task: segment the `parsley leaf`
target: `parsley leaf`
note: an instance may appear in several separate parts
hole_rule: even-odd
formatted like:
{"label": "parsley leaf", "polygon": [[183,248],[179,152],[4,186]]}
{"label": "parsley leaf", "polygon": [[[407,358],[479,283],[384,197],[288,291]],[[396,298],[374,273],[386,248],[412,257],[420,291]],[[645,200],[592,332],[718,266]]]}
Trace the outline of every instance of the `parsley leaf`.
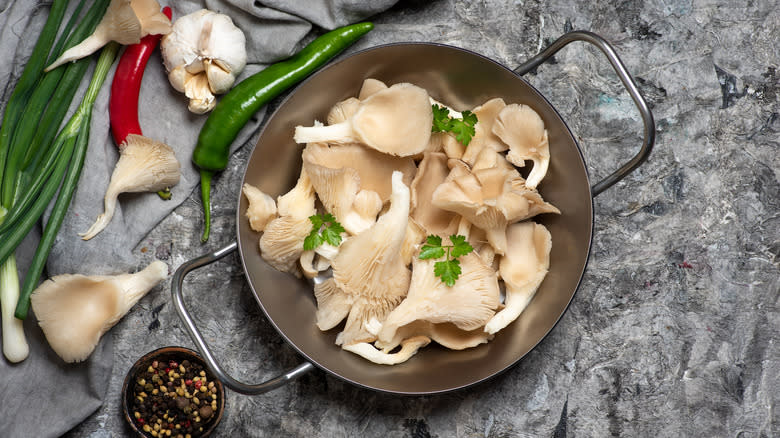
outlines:
{"label": "parsley leaf", "polygon": [[461,273],[460,264],[458,260],[450,260],[448,261],[440,261],[435,263],[434,268],[434,274],[439,277],[447,286],[452,287]]}
{"label": "parsley leaf", "polygon": [[303,246],[305,250],[312,250],[326,242],[334,246],[338,246],[342,240],[341,233],[345,232],[343,226],[338,222],[332,214],[327,213],[324,215],[313,215],[308,218],[312,223],[312,230],[309,235],[305,237]]}
{"label": "parsley leaf", "polygon": [[434,275],[438,276],[449,287],[453,286],[461,273],[460,262],[456,258],[467,254],[473,251],[473,247],[466,241],[466,237],[461,235],[454,235],[450,236],[450,241],[453,245],[442,245],[442,237],[434,235],[429,235],[426,240],[426,243],[422,246],[418,257],[423,260],[428,259],[435,259],[445,257],[445,260],[434,263]]}
{"label": "parsley leaf", "polygon": [[456,140],[467,147],[475,133],[475,126],[478,121],[477,116],[472,112],[467,110],[462,112],[462,119],[450,117],[448,109],[436,104],[432,104],[433,118],[432,132],[449,132],[455,135]]}

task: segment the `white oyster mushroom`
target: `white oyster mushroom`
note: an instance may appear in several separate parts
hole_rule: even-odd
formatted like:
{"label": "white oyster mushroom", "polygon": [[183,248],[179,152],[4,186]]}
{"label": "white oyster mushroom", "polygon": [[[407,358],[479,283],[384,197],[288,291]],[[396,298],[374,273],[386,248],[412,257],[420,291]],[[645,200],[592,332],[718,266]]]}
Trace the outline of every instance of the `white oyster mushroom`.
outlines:
{"label": "white oyster mushroom", "polygon": [[530,302],[549,270],[551,244],[551,235],[543,225],[528,221],[514,224],[508,227],[506,232],[508,245],[506,254],[501,258],[499,271],[506,287],[505,307],[494,316],[485,326],[485,332],[493,334],[502,329],[518,318]]}
{"label": "white oyster mushroom", "polygon": [[466,331],[474,330],[483,326],[492,318],[500,303],[500,293],[497,274],[492,268],[485,264],[479,256],[473,253],[460,257],[461,274],[453,286],[447,286],[434,273],[435,260],[422,260],[418,258],[413,260],[412,276],[407,297],[387,316],[377,337],[377,346],[384,349],[391,349],[395,347],[394,343],[396,331],[401,327],[419,320],[427,321],[435,324],[450,323],[459,329]]}
{"label": "white oyster mushroom", "polygon": [[401,342],[401,347],[397,352],[391,353],[378,350],[372,345],[366,342],[355,343],[342,347],[346,350],[356,354],[372,362],[382,365],[394,365],[405,362],[413,356],[420,348],[424,347],[430,343],[430,339],[425,336],[415,336]]}
{"label": "white oyster mushroom", "polygon": [[506,106],[498,115],[493,126],[493,133],[509,146],[509,151],[506,156],[507,160],[519,167],[523,167],[526,160],[532,160],[534,164],[525,183],[528,188],[535,189],[547,173],[550,158],[548,136],[543,121],[536,111],[526,105],[518,104],[512,104]]}
{"label": "white oyster mushroom", "polygon": [[328,125],[334,125],[346,121],[356,113],[360,105],[360,100],[354,97],[351,97],[339,102],[333,106],[326,117],[326,121]]}
{"label": "white oyster mushroom", "polygon": [[490,149],[499,152],[505,151],[508,147],[493,131],[493,126],[500,112],[506,107],[506,103],[500,98],[494,98],[475,108],[472,112],[477,116],[478,122],[475,126],[475,133],[464,152],[461,159],[471,166],[474,166],[477,156],[485,149]]}
{"label": "white oyster mushroom", "polygon": [[356,235],[373,225],[383,205],[391,196],[391,176],[394,171],[402,171],[405,184],[410,184],[416,171],[413,159],[386,155],[358,144],[351,144],[332,146],[320,143],[310,143],[302,152],[303,166],[310,178],[317,194],[325,209],[332,214],[350,234]]}
{"label": "white oyster mushroom", "polygon": [[168,145],[140,135],[130,134],[120,146],[120,156],[112,173],[104,198],[104,210],[86,232],[80,234],[83,240],[90,240],[99,233],[110,223],[117,205],[119,194],[126,193],[155,192],[175,186],[180,181],[180,164],[176,158],[174,150]]}
{"label": "white oyster mushroom", "polygon": [[459,214],[476,226],[485,230],[488,240],[495,250],[496,254],[503,255],[506,250],[506,225],[543,213],[560,213],[557,208],[543,200],[536,191],[527,189],[522,178],[517,171],[499,167],[479,169],[472,171],[462,161],[450,160],[451,171],[446,181],[437,187],[432,196],[433,205]]}
{"label": "white oyster mushroom", "polygon": [[284,195],[277,198],[277,207],[278,217],[270,221],[266,226],[259,242],[262,258],[279,271],[288,272],[299,275],[296,264],[304,250],[303,245],[304,238],[312,231],[312,224],[308,217],[316,214],[314,189],[306,172],[302,169],[301,174],[294,188]]}
{"label": "white oyster mushroom", "polygon": [[83,361],[92,353],[100,338],[124,316],[150,290],[168,276],[168,266],[160,261],[154,261],[141,271],[131,274],[123,274],[111,276],[88,276],[77,274],[67,274],[55,276],[39,285],[31,296],[32,309],[45,336],[52,349],[66,362],[76,362]]}
{"label": "white oyster mushroom", "polygon": [[63,64],[83,58],[95,52],[110,41],[115,41],[123,45],[135,44],[140,42],[141,38],[147,35],[168,34],[171,30],[171,23],[167,16],[161,12],[160,4],[155,0],[112,0],[98,25],[93,33],[78,44],[62,53],[45,71],[49,71]]}
{"label": "white oyster mushroom", "polygon": [[361,101],[358,109],[350,118],[340,123],[328,126],[296,127],[294,137],[295,143],[360,143],[387,154],[399,156],[412,156],[425,150],[430,138],[433,117],[426,90],[408,83],[399,83],[373,94]]}
{"label": "white oyster mushroom", "polygon": [[375,338],[368,327],[373,318],[381,323],[389,312],[405,297],[408,290],[411,274],[404,262],[401,253],[407,231],[410,197],[409,189],[403,182],[401,172],[395,171],[392,175],[392,192],[389,209],[382,215],[372,227],[342,243],[338,254],[332,262],[333,277],[337,286],[354,300],[344,330],[336,340],[342,345],[348,345],[359,342],[372,342]]}
{"label": "white oyster mushroom", "polygon": [[450,235],[453,230],[451,225],[456,218],[456,214],[450,211],[435,206],[432,202],[433,194],[437,187],[444,182],[449,174],[448,159],[444,153],[438,152],[426,152],[419,166],[414,179],[411,184],[411,217],[430,234],[441,235]]}
{"label": "white oyster mushroom", "polygon": [[389,88],[384,82],[373,78],[368,78],[364,80],[362,85],[357,98],[360,100],[364,100],[370,96],[380,91]]}
{"label": "white oyster mushroom", "polygon": [[161,50],[170,83],[178,91],[185,93],[190,99],[189,110],[199,114],[211,111],[217,102],[214,95],[226,93],[233,85],[237,76],[245,67],[247,60],[245,36],[241,30],[235,26],[229,16],[204,9],[197,11],[179,18],[174,23],[171,32],[161,40]]}
{"label": "white oyster mushroom", "polygon": [[245,213],[250,225],[251,229],[257,232],[262,232],[267,224],[277,216],[277,210],[276,203],[273,198],[258,188],[247,183],[245,183],[242,190],[248,201],[248,206]]}

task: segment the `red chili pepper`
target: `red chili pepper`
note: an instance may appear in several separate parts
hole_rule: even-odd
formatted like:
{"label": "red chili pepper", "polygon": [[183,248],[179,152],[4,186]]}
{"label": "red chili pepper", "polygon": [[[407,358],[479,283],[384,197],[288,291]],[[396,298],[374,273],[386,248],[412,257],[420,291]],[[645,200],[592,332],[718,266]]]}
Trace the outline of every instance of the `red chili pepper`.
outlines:
{"label": "red chili pepper", "polygon": [[[138,103],[141,83],[147,62],[163,35],[146,35],[139,43],[126,46],[125,50],[118,63],[111,87],[111,94],[109,104],[109,114],[112,133],[116,144],[120,147],[129,134],[143,135],[138,118]],[[165,7],[162,12],[170,19],[173,15],[170,7]]]}

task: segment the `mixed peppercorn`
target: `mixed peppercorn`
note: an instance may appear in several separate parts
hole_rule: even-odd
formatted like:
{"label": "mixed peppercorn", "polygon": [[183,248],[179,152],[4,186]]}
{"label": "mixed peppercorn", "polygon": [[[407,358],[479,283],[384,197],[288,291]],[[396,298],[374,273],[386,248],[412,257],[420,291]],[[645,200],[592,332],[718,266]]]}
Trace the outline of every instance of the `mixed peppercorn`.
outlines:
{"label": "mixed peppercorn", "polygon": [[217,415],[221,394],[213,379],[209,377],[202,365],[185,359],[180,363],[175,360],[153,360],[146,369],[139,370],[132,383],[132,400],[129,404],[132,418],[139,430],[152,437],[171,437],[194,438],[201,436]]}

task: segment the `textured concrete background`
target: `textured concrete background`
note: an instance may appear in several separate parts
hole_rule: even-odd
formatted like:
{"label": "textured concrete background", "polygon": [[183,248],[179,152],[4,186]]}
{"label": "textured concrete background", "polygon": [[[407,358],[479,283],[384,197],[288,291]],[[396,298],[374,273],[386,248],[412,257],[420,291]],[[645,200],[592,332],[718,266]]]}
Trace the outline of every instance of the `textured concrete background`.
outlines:
{"label": "textured concrete background", "polygon": [[[359,389],[318,371],[266,395],[252,397],[228,393],[228,409],[216,436],[289,437],[379,436],[386,437],[566,437],[637,436],[768,437],[780,435],[780,366],[778,298],[780,287],[780,72],[780,12],[775,1],[680,0],[570,1],[417,1],[401,1],[394,9],[375,18],[378,27],[352,50],[392,41],[436,41],[471,49],[513,67],[571,28],[594,31],[611,40],[651,104],[658,126],[658,145],[646,165],[595,199],[595,235],[588,270],[571,307],[547,339],[510,371],[489,382],[453,394],[427,397],[397,397]],[[527,79],[552,101],[580,140],[594,182],[635,153],[641,141],[640,117],[606,62],[596,51],[581,44],[564,50]],[[217,356],[239,378],[255,382],[273,376],[301,360],[268,323],[255,303],[235,255],[188,277],[187,301]],[[119,391],[126,371],[141,354],[163,345],[193,346],[170,302],[169,283],[149,294],[112,332],[115,340],[114,376],[104,406],[68,436],[116,436],[126,433],[120,414]],[[250,148],[246,147],[231,159],[229,170],[217,177],[214,196],[215,231],[206,249],[199,243],[200,207],[197,192],[153,231],[136,250],[139,260],[164,259],[173,269],[186,260],[232,242],[237,191]]]}

